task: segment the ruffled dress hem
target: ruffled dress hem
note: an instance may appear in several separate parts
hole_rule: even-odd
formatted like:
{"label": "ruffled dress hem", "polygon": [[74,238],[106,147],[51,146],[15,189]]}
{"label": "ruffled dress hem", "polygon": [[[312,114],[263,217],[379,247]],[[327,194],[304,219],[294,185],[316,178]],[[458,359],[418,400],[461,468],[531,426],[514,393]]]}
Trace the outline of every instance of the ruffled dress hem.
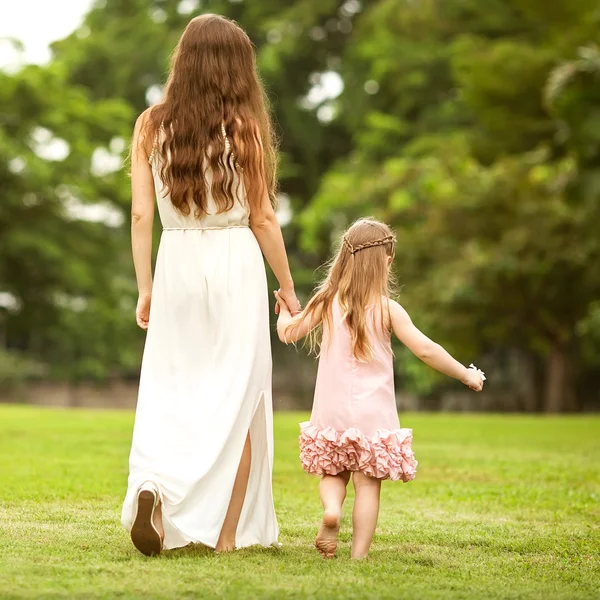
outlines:
{"label": "ruffled dress hem", "polygon": [[336,475],[344,471],[358,471],[377,479],[408,482],[415,478],[418,463],[412,450],[412,429],[403,428],[395,430],[380,429],[372,436],[368,436],[355,427],[341,432],[330,427],[320,428],[309,422],[300,423],[300,457],[303,469],[309,474],[322,475]]}

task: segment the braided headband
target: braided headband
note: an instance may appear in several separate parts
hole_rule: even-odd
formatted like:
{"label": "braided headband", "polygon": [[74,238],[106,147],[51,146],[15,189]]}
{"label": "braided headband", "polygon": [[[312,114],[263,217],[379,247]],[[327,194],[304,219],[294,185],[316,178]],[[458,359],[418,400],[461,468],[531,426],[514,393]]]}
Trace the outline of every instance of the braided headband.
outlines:
{"label": "braided headband", "polygon": [[386,237],[354,246],[349,241],[345,235],[342,241],[344,245],[353,256],[358,251],[373,247],[380,246],[395,242],[395,237],[391,235],[386,236]]}

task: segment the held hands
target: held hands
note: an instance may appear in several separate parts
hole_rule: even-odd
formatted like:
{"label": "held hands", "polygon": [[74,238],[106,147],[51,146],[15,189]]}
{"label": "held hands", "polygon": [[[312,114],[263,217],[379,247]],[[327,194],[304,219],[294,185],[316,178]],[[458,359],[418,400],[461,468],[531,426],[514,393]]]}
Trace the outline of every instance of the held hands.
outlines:
{"label": "held hands", "polygon": [[281,296],[281,290],[272,292],[276,300],[275,313],[281,316],[286,315],[291,315],[289,308],[287,304]]}
{"label": "held hands", "polygon": [[471,389],[477,392],[482,391],[484,382],[486,379],[485,374],[481,370],[476,368],[472,363],[467,370],[466,368],[466,375],[462,382]]}
{"label": "held hands", "polygon": [[281,309],[284,308],[293,316],[301,312],[302,308],[293,290],[289,291],[285,291],[280,289],[280,290],[273,292],[277,301],[275,308],[275,313],[279,314]]}
{"label": "held hands", "polygon": [[149,317],[151,302],[151,294],[140,294],[137,304],[136,311],[136,321],[138,326],[147,332],[149,321]]}

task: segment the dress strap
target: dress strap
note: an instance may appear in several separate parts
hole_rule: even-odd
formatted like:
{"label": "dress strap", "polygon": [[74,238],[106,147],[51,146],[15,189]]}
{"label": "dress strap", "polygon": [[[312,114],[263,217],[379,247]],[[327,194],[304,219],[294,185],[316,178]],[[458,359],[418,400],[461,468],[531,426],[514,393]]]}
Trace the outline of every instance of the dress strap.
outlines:
{"label": "dress strap", "polygon": [[152,149],[148,159],[149,164],[151,165],[155,157],[158,150],[158,147],[159,137],[161,133],[164,133],[164,127],[162,123],[159,128],[154,137]]}
{"label": "dress strap", "polygon": [[230,148],[230,143],[227,134],[225,126],[223,122],[221,122],[221,130],[223,137],[225,141],[226,150],[229,150]]}
{"label": "dress strap", "polygon": [[227,135],[225,126],[223,122],[221,122],[221,131],[225,141],[225,148],[227,153],[231,152],[230,153],[231,160],[237,170],[242,171],[243,170],[237,161],[235,154],[232,149],[230,141]]}
{"label": "dress strap", "polygon": [[157,151],[158,143],[158,133],[154,136],[154,140],[151,152],[149,158],[148,156],[148,161],[151,166],[152,164]]}

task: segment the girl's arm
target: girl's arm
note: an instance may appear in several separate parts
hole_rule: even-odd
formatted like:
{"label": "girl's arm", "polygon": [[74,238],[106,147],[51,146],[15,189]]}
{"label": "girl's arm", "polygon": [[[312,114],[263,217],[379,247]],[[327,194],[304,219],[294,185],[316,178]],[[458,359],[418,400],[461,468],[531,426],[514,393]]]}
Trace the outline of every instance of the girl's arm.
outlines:
{"label": "girl's arm", "polygon": [[279,315],[277,323],[277,329],[279,340],[287,344],[293,343],[304,337],[321,322],[322,315],[320,308],[310,314],[308,318],[304,318],[304,312],[292,316],[288,306],[285,301],[281,296],[281,292],[274,292],[277,301],[279,305]]}
{"label": "girl's arm", "polygon": [[146,113],[142,113],[136,122],[134,132],[131,155],[132,215],[131,229],[132,251],[139,296],[136,318],[140,327],[147,330],[151,294],[152,290],[152,267],[151,263],[152,241],[152,233],[154,214],[154,184],[151,168],[148,162],[149,148],[148,140],[141,139],[143,125],[146,118]]}
{"label": "girl's arm", "polygon": [[398,339],[414,354],[421,360],[433,368],[460,381],[475,391],[481,391],[483,384],[483,380],[481,376],[476,370],[467,368],[454,359],[446,350],[423,334],[413,323],[405,309],[395,301],[389,300],[392,328]]}

